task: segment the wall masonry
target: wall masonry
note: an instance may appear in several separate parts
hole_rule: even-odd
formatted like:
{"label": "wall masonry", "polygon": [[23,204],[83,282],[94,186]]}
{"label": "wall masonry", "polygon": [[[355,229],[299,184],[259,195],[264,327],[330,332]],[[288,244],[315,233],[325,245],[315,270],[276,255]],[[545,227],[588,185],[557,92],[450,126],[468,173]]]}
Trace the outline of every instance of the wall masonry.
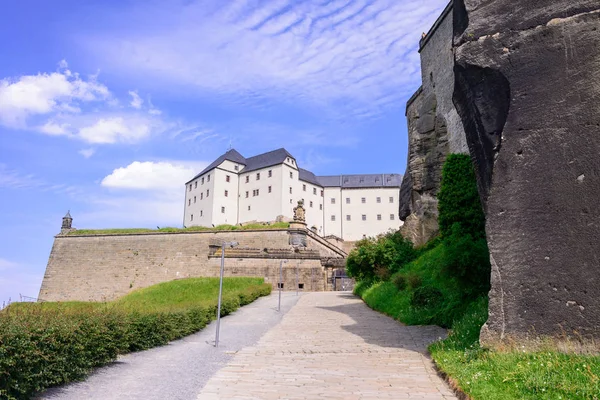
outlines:
{"label": "wall masonry", "polygon": [[220,248],[214,253],[215,247],[224,242],[237,241],[240,245],[235,249],[226,251],[226,263],[225,276],[258,276],[277,287],[280,260],[290,259],[284,266],[284,290],[295,290],[297,267],[299,282],[304,284],[304,289],[317,291],[328,290],[327,280],[329,268],[323,265],[329,259],[343,259],[346,253],[325,241],[307,236],[307,249],[297,254],[289,244],[289,230],[258,230],[252,231],[157,233],[108,235],[59,235],[55,237],[39,296],[42,301],[101,301],[114,299],[137,289],[176,279],[205,276],[218,276],[220,267]]}

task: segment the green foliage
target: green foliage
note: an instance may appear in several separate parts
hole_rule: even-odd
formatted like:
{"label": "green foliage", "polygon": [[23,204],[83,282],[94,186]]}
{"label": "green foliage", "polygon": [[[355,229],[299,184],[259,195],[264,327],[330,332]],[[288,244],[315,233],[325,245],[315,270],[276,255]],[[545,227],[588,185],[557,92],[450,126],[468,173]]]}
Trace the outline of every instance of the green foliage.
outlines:
{"label": "green foliage", "polygon": [[[107,303],[68,302],[62,303],[16,303],[0,312],[0,399],[27,399],[43,389],[83,378],[94,368],[114,360],[118,354],[147,349],[167,343],[200,330],[215,318],[218,287],[218,278],[194,278],[174,281],[139,290],[113,302]],[[258,278],[225,278],[221,316],[226,315],[261,296],[269,294],[272,287]]]}
{"label": "green foliage", "polygon": [[405,265],[417,257],[417,252],[413,247],[412,243],[403,237],[398,231],[393,231],[379,236],[375,238],[369,238],[363,239],[357,242],[354,249],[349,254],[347,260],[347,273],[358,280],[388,280],[390,276],[399,270]]}
{"label": "green foliage", "polygon": [[411,299],[411,306],[418,308],[435,308],[440,306],[443,302],[443,296],[442,292],[438,289],[434,287],[430,286],[424,286],[416,289],[412,292]]}
{"label": "green foliage", "polygon": [[443,166],[440,190],[438,196],[439,227],[442,238],[451,235],[454,224],[458,224],[461,231],[475,238],[485,238],[485,217],[481,205],[477,187],[475,174],[470,157],[464,154],[450,154]]}
{"label": "green foliage", "polygon": [[95,235],[118,234],[132,234],[155,233],[160,232],[164,233],[183,232],[214,231],[266,230],[271,229],[285,229],[289,228],[289,223],[285,222],[276,222],[274,223],[254,223],[241,226],[224,224],[213,227],[193,226],[184,228],[166,227],[158,229],[137,228],[109,229],[86,229],[76,230],[68,233],[68,235]]}

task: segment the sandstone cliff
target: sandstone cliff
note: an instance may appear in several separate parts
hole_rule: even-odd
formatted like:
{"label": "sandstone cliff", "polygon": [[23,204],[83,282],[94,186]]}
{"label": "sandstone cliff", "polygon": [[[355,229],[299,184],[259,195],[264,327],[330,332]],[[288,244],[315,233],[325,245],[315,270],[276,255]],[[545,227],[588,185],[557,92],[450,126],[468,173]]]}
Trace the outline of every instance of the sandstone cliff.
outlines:
{"label": "sandstone cliff", "polygon": [[600,287],[596,282],[600,274],[600,210],[597,205],[600,198],[600,25],[600,2],[594,0],[500,1],[456,0],[454,4],[455,80],[453,100],[463,123],[470,152],[476,166],[480,194],[486,211],[486,228],[492,263],[492,288],[490,295],[489,320],[482,330],[483,343],[493,344],[508,337],[524,339],[534,335],[576,334],[600,339]]}

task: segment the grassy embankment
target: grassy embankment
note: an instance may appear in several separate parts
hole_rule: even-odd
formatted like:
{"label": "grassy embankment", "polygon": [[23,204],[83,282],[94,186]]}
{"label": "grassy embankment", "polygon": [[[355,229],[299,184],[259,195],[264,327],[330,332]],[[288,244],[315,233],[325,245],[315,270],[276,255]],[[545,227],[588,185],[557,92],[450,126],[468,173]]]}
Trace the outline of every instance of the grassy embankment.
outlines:
{"label": "grassy embankment", "polygon": [[88,235],[111,234],[132,234],[160,232],[166,233],[189,232],[212,231],[232,231],[255,230],[284,229],[289,228],[289,222],[276,222],[269,224],[253,223],[240,226],[241,225],[229,225],[225,224],[214,227],[209,227],[195,226],[183,228],[167,227],[157,229],[139,228],[126,228],[104,229],[83,229],[70,232],[69,235]]}
{"label": "grassy embankment", "polygon": [[[117,355],[162,345],[200,330],[216,317],[218,278],[190,278],[160,284],[136,291],[112,302],[99,303],[85,302],[12,303],[7,309],[0,311],[0,399],[26,399],[43,389],[83,378],[94,368],[115,360]],[[260,278],[225,278],[221,316],[226,315],[262,296],[269,294],[272,288]]]}
{"label": "grassy embankment", "polygon": [[[409,325],[435,324],[451,329],[448,338],[431,345],[429,349],[438,368],[447,375],[454,385],[475,400],[536,399],[600,399],[600,356],[557,353],[550,343],[545,351],[527,352],[515,345],[503,351],[491,351],[479,345],[479,330],[487,318],[487,291],[489,287],[489,261],[479,206],[477,206],[474,176],[467,156],[450,156],[445,166],[439,198],[440,228],[441,236],[421,249],[410,249],[397,237],[390,235],[363,243],[350,255],[348,268],[361,280],[354,290],[371,307]],[[453,169],[447,168],[454,163]]]}

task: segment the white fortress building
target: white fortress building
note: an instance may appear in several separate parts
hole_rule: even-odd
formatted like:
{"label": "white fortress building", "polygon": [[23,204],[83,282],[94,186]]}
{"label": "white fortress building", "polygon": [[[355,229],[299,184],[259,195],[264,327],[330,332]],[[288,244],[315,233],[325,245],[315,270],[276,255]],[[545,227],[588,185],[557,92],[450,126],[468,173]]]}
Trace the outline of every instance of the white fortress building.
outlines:
{"label": "white fortress building", "polygon": [[233,148],[223,154],[186,184],[185,197],[184,226],[202,226],[209,227],[225,224],[235,225],[250,222],[271,222],[279,220],[292,220],[293,210],[299,200],[303,200],[307,227],[322,236],[336,236],[348,241],[358,240],[366,236],[374,236],[392,229],[398,229],[403,223],[398,219],[400,186],[402,178],[401,174],[381,174],[316,176],[311,172],[299,167],[294,156],[282,148],[246,159]]}

